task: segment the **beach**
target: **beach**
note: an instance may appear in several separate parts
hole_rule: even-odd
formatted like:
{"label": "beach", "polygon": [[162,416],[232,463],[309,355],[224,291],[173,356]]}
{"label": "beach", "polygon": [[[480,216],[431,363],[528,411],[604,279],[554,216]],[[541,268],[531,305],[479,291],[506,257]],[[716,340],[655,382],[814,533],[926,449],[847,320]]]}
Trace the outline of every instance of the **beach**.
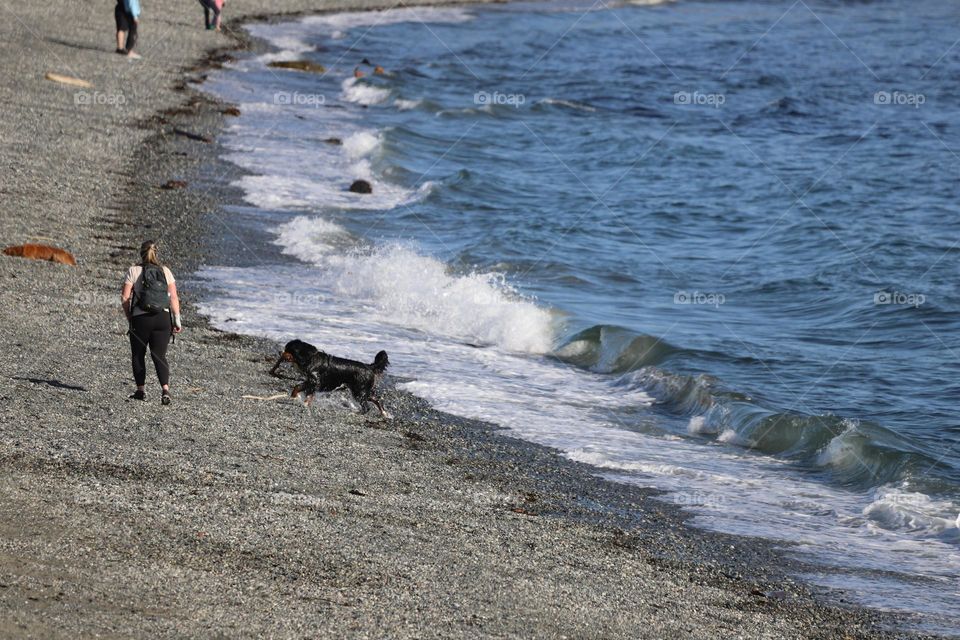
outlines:
{"label": "beach", "polygon": [[[38,240],[72,251],[79,266],[0,257],[0,321],[6,330],[0,357],[0,540],[0,636],[14,638],[85,637],[351,637],[842,638],[913,637],[895,626],[903,620],[844,603],[842,594],[816,591],[792,576],[803,568],[765,541],[706,532],[686,525],[683,513],[641,488],[608,482],[552,450],[505,436],[494,426],[442,414],[387,380],[383,399],[396,419],[383,422],[329,402],[310,412],[297,402],[241,399],[287,392],[293,382],[267,376],[281,345],[212,328],[195,308],[200,292],[183,289],[185,331],[171,348],[174,404],[163,408],[148,376],[149,403],[130,402],[129,347],[118,299],[121,280],[143,239],[158,239],[175,274],[189,275],[212,256],[244,251],[243,242],[218,209],[237,170],[217,161],[217,139],[230,108],[195,90],[209,68],[258,44],[244,35],[238,23],[339,10],[377,8],[378,3],[278,1],[269,10],[248,0],[227,3],[223,35],[203,31],[201,6],[162,0],[145,6],[138,62],[114,54],[112,5],[106,2],[5,7],[0,80],[5,116],[0,121],[0,234],[5,246]],[[85,79],[94,85],[82,90],[44,79],[49,72]],[[188,183],[186,188],[160,188],[171,179]],[[191,188],[202,181],[218,188]]]}

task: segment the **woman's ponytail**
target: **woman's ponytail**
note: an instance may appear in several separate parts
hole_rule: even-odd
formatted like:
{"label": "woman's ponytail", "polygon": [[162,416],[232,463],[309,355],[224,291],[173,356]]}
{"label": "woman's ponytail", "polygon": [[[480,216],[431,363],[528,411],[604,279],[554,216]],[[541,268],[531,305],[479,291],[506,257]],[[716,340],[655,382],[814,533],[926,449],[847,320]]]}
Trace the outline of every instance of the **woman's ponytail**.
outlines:
{"label": "woman's ponytail", "polygon": [[140,248],[141,265],[149,264],[160,265],[157,253],[157,246],[155,242],[151,240],[148,240],[143,243]]}

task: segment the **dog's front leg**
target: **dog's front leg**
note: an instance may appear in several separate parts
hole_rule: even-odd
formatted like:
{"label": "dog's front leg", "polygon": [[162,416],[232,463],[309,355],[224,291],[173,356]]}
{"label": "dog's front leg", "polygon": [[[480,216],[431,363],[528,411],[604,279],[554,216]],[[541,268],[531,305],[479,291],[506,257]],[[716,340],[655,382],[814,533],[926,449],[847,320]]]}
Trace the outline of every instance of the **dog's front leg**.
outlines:
{"label": "dog's front leg", "polygon": [[282,353],[276,363],[269,372],[270,376],[279,377],[276,372],[280,365],[286,360],[285,356],[286,355]]}

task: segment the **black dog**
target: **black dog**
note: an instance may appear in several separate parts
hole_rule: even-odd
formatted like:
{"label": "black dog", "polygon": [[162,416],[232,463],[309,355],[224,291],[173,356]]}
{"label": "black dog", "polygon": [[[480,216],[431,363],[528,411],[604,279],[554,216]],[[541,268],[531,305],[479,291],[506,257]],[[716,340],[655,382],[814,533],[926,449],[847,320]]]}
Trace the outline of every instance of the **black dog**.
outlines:
{"label": "black dog", "polygon": [[373,396],[375,386],[389,365],[388,354],[382,350],[376,355],[373,363],[367,364],[327,354],[300,340],[293,340],[286,345],[278,361],[271,371],[273,375],[282,362],[292,362],[307,377],[304,381],[294,387],[290,397],[297,397],[302,391],[305,395],[305,403],[309,406],[316,392],[329,392],[345,387],[350,391],[364,413],[368,410],[367,401],[372,402],[378,409],[383,417],[388,416],[379,400]]}

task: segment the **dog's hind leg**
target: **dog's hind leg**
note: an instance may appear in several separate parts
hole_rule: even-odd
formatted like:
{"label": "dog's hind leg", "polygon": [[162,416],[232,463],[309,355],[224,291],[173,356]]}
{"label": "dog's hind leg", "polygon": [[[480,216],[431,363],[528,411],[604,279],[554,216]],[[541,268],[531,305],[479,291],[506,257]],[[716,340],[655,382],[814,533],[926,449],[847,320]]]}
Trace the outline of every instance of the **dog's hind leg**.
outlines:
{"label": "dog's hind leg", "polygon": [[392,415],[385,411],[384,407],[379,400],[371,396],[368,400],[376,406],[380,412],[381,416],[385,419],[392,419]]}

